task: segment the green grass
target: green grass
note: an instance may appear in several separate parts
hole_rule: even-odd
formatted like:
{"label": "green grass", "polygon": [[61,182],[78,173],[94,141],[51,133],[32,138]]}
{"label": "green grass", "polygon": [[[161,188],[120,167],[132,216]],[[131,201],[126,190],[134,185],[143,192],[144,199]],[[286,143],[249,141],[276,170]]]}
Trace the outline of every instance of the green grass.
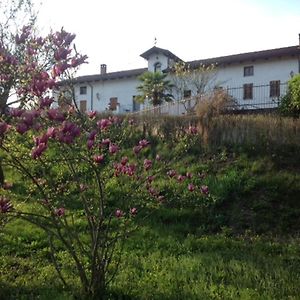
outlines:
{"label": "green grass", "polygon": [[[231,231],[225,228],[220,234],[210,235],[188,234],[189,225],[185,226],[176,222],[166,224],[159,216],[146,223],[141,220],[140,229],[125,244],[120,271],[110,288],[111,292],[111,299],[285,299],[299,299],[300,289],[300,240],[294,237],[285,240],[281,238],[257,236],[252,233],[247,232],[241,236],[232,236]],[[0,299],[73,299],[70,295],[63,289],[50,262],[44,234],[30,225],[17,221],[8,225],[6,231],[9,235],[1,234],[0,239],[1,244],[0,269]],[[78,289],[78,283],[74,278],[73,285],[74,289]]]}
{"label": "green grass", "polygon": [[[170,166],[179,172],[206,173],[203,184],[208,184],[216,202],[207,207],[183,207],[181,200],[191,194],[186,191],[172,202],[166,204],[145,220],[141,213],[136,219],[138,230],[125,242],[119,272],[110,286],[110,299],[271,299],[300,299],[300,240],[299,236],[300,220],[300,205],[299,201],[300,185],[299,164],[292,157],[276,155],[264,155],[228,152],[224,149],[218,153],[198,153],[194,155],[186,155],[179,160],[175,160]],[[54,299],[69,300],[73,299],[70,292],[64,290],[51,263],[46,234],[35,227],[20,220],[13,220],[0,230],[0,300],[20,299],[24,300],[39,299],[47,300]],[[79,282],[65,269],[68,280],[75,294],[79,289]],[[171,151],[165,146],[158,144],[163,157]],[[65,252],[61,251],[58,256],[67,264],[69,259]],[[14,185],[22,193],[27,192],[21,184]],[[35,209],[33,204],[21,204],[28,209]],[[81,228],[80,218],[77,225]]]}

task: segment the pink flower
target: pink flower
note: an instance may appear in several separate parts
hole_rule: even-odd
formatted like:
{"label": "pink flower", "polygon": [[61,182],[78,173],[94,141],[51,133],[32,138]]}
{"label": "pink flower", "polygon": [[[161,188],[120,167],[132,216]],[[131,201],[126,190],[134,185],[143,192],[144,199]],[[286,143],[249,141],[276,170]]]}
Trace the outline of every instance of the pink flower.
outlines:
{"label": "pink flower", "polygon": [[96,130],[92,130],[88,135],[88,140],[95,140],[96,134],[97,136],[97,131]]}
{"label": "pink flower", "polygon": [[180,175],[179,176],[178,174],[177,179],[179,182],[183,182],[186,178],[186,176]]}
{"label": "pink flower", "polygon": [[110,144],[109,147],[109,153],[111,154],[115,154],[119,149],[119,147],[115,144]]}
{"label": "pink flower", "polygon": [[93,158],[94,162],[98,164],[101,164],[104,160],[104,155],[102,154],[100,155],[94,155]]}
{"label": "pink flower", "polygon": [[139,141],[139,146],[141,146],[143,148],[147,147],[150,143],[150,142],[145,139]]}
{"label": "pink flower", "polygon": [[49,138],[55,138],[56,132],[57,131],[56,128],[52,127],[50,127],[49,129],[48,127],[46,134],[48,137]]}
{"label": "pink flower", "polygon": [[134,154],[136,154],[136,155],[142,150],[142,146],[134,146],[133,149]]}
{"label": "pink flower", "polygon": [[209,190],[208,186],[204,185],[202,185],[200,189],[201,191],[201,193],[205,194],[203,195],[208,195],[209,194]]}
{"label": "pink flower", "polygon": [[88,150],[92,149],[92,148],[94,145],[94,140],[88,140],[87,142],[87,146]]}
{"label": "pink flower", "polygon": [[124,167],[128,162],[129,160],[127,156],[123,157],[122,156],[121,163]]}
{"label": "pink flower", "polygon": [[112,124],[110,120],[106,119],[102,119],[97,122],[97,126],[102,130],[105,130],[106,129]]}
{"label": "pink flower", "polygon": [[47,148],[47,144],[43,143],[39,143],[41,144],[38,144],[38,146],[34,148],[33,149],[31,153],[32,158],[35,159],[39,158],[42,154]]}
{"label": "pink flower", "polygon": [[52,120],[60,122],[63,122],[65,120],[65,116],[62,112],[57,109],[50,109],[47,111],[48,117],[51,121]]}
{"label": "pink flower", "polygon": [[176,176],[176,171],[174,170],[169,170],[167,173],[167,175],[171,178],[175,176]]}
{"label": "pink flower", "polygon": [[19,117],[23,114],[24,110],[17,108],[11,108],[9,112],[9,114],[13,117]]}
{"label": "pink flower", "polygon": [[24,123],[19,123],[16,127],[17,132],[21,134],[24,134],[27,130],[28,132],[28,126]]}
{"label": "pink flower", "polygon": [[88,117],[91,119],[95,118],[95,117],[97,114],[97,112],[95,111],[91,111],[87,113]]}
{"label": "pink flower", "polygon": [[111,142],[109,138],[105,138],[107,139],[103,139],[101,143],[101,146],[106,146],[110,145]]}
{"label": "pink flower", "polygon": [[188,172],[187,171],[186,176],[189,180],[190,179],[192,178],[192,173]]}
{"label": "pink flower", "polygon": [[46,134],[41,135],[43,136],[37,137],[33,137],[36,147],[37,146],[42,143],[47,144],[48,140],[48,135]]}
{"label": "pink flower", "polygon": [[57,216],[60,217],[64,216],[65,214],[65,210],[62,206],[61,208],[55,209],[55,211],[54,211]]}
{"label": "pink flower", "polygon": [[152,161],[147,159],[145,159],[144,162],[144,167],[147,172],[152,166]]}
{"label": "pink flower", "polygon": [[135,208],[131,208],[130,210],[130,214],[133,216],[135,216],[136,215],[138,211],[137,208],[133,207]]}
{"label": "pink flower", "polygon": [[195,186],[191,183],[189,184],[188,185],[188,189],[191,193],[192,192],[195,190]]}
{"label": "pink flower", "polygon": [[156,155],[156,160],[159,161],[161,160],[161,158],[159,154]]}
{"label": "pink flower", "polygon": [[40,107],[41,109],[45,108],[49,108],[54,101],[54,99],[49,97],[45,97],[45,98],[40,99]]}
{"label": "pink flower", "polygon": [[122,210],[118,209],[115,211],[115,216],[118,218],[120,218],[124,216],[124,212]]}
{"label": "pink flower", "polygon": [[188,130],[188,134],[189,133],[194,135],[198,133],[197,127],[193,126],[189,126]]}
{"label": "pink flower", "polygon": [[6,197],[2,196],[0,196],[0,213],[6,213],[12,210],[13,209],[13,205],[11,203]]}

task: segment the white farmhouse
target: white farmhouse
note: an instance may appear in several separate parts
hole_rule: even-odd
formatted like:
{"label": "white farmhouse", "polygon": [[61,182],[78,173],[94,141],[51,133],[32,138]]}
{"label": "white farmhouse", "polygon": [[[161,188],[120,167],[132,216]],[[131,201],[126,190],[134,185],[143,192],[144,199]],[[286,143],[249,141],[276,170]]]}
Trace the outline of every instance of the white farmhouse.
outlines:
{"label": "white farmhouse", "polygon": [[[245,53],[186,62],[192,69],[204,64],[205,65],[213,64],[217,66],[216,71],[216,75],[214,81],[216,86],[224,88],[236,99],[241,107],[246,108],[268,108],[277,106],[277,101],[286,91],[286,83],[293,75],[300,72],[300,50],[299,45],[281,48],[254,52]],[[135,69],[116,72],[107,72],[107,66],[102,64],[99,74],[83,76],[78,77],[74,79],[74,85],[75,97],[78,105],[82,111],[104,111],[109,109],[119,113],[133,112],[142,109],[142,105],[135,101],[137,93],[136,87],[140,84],[138,76],[147,71],[161,71],[165,72],[177,62],[182,60],[168,50],[155,46],[140,55],[149,63],[146,68]],[[186,94],[193,96],[197,92],[191,88]]]}

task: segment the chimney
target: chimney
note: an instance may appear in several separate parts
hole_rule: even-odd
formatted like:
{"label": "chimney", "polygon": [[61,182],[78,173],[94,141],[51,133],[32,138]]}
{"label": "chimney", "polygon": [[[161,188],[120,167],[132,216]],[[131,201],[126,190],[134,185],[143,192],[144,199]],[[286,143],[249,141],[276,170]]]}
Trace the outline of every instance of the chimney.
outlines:
{"label": "chimney", "polygon": [[100,73],[102,75],[103,75],[107,73],[107,65],[105,64],[101,64]]}

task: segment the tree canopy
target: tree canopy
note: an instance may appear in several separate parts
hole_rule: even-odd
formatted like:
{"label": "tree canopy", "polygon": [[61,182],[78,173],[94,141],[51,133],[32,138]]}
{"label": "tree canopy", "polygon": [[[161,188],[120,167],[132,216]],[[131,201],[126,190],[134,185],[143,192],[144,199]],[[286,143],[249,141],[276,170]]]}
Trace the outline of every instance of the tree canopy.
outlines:
{"label": "tree canopy", "polygon": [[171,94],[173,85],[170,81],[166,79],[167,75],[161,72],[146,72],[140,76],[139,79],[142,83],[136,88],[141,94],[137,96],[137,100],[141,102],[149,101],[153,106],[157,106],[162,104],[164,102],[169,102],[173,100],[173,95]]}

